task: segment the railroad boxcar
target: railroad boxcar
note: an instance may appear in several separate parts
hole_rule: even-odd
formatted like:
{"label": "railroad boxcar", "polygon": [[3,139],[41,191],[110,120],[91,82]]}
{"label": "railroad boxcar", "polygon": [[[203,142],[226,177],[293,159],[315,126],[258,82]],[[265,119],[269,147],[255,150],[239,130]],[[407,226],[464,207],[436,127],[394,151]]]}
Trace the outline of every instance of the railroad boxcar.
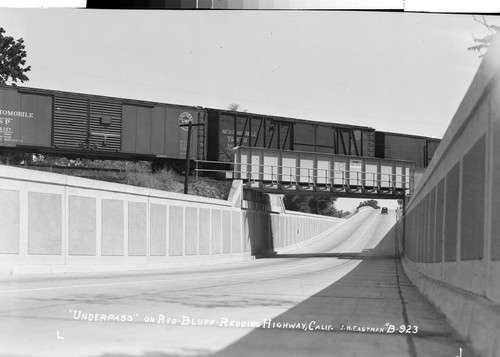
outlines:
{"label": "railroad boxcar", "polygon": [[[187,128],[178,125],[189,120],[195,123],[204,122],[206,112],[203,108],[140,101],[73,93],[28,88],[0,86],[0,147],[14,149],[20,151],[46,153],[70,157],[85,157],[89,158],[145,160],[162,162],[170,160],[185,159],[187,144]],[[194,127],[195,135],[192,135],[190,159],[204,159],[204,127]]]}
{"label": "railroad boxcar", "polygon": [[374,157],[375,153],[375,132],[373,128],[304,120],[264,115],[213,109],[207,109],[208,115],[208,139],[207,156],[209,160],[218,161],[231,161],[232,149],[238,146],[326,153],[357,156]]}
{"label": "railroad boxcar", "polygon": [[379,158],[394,159],[413,161],[418,168],[426,168],[431,160],[440,142],[440,139],[411,135],[377,131],[375,134],[375,156]]}

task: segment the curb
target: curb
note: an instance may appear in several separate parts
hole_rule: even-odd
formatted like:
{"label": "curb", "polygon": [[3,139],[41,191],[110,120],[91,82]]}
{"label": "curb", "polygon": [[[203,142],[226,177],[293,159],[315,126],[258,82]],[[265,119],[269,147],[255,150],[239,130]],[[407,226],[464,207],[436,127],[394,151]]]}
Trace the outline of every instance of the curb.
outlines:
{"label": "curb", "polygon": [[500,306],[483,297],[448,284],[428,277],[419,272],[406,261],[403,256],[402,262],[405,272],[408,277],[421,293],[441,311],[445,314],[451,325],[458,333],[462,337],[468,340],[475,352],[484,357],[500,357]]}

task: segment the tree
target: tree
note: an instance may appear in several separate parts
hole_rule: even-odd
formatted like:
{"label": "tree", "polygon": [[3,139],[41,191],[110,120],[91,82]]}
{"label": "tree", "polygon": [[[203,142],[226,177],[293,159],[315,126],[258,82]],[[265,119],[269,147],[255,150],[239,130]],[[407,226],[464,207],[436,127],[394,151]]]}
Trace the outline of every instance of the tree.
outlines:
{"label": "tree", "polygon": [[352,214],[351,213],[350,211],[345,211],[341,210],[337,212],[336,217],[341,218],[343,218]]}
{"label": "tree", "polygon": [[31,70],[31,66],[24,67],[26,63],[26,55],[24,40],[21,38],[16,41],[13,37],[8,36],[4,36],[5,30],[0,27],[0,84],[4,85],[9,83],[15,86],[18,79],[22,84],[30,79],[24,74]]}
{"label": "tree", "polygon": [[369,200],[361,202],[357,208],[358,209],[365,206],[369,206],[374,208],[379,210],[380,206],[378,206],[378,202],[375,200]]}
{"label": "tree", "polygon": [[340,217],[338,212],[334,204],[338,197],[328,196],[316,196],[294,195],[285,195],[283,201],[287,210],[297,211],[306,213],[322,215],[336,217]]}
{"label": "tree", "polygon": [[308,196],[292,195],[286,195],[283,197],[283,201],[286,209],[289,210],[293,211],[309,213],[310,209],[308,203]]}
{"label": "tree", "polygon": [[228,105],[226,109],[230,111],[245,112],[247,112],[247,109],[241,107],[239,104],[235,103],[232,103]]}
{"label": "tree", "polygon": [[476,38],[472,35],[475,45],[468,48],[468,50],[474,51],[479,53],[479,57],[483,57],[485,55],[486,51],[496,34],[500,30],[500,26],[488,24],[484,16],[482,16],[482,19],[478,19],[473,15],[474,20],[485,26],[489,30],[490,34],[481,38]]}

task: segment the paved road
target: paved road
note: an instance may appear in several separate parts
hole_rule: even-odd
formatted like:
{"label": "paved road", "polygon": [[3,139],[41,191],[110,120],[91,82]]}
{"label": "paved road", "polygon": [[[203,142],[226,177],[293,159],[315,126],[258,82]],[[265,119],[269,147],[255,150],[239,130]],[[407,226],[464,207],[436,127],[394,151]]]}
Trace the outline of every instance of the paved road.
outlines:
{"label": "paved road", "polygon": [[[210,266],[150,272],[126,272],[103,274],[65,274],[46,276],[17,276],[0,278],[0,356],[21,356],[156,357],[205,355],[228,356],[458,356],[461,348],[463,357],[473,355],[465,343],[456,337],[441,315],[419,295],[403,273],[399,260],[395,258],[395,244],[391,234],[384,238],[395,220],[394,214],[380,215],[378,211],[364,210],[325,239],[290,254],[279,254],[273,258]],[[332,247],[331,238],[346,239],[343,243]],[[404,334],[397,331],[403,324],[405,328]],[[393,325],[394,333],[386,333]]]}

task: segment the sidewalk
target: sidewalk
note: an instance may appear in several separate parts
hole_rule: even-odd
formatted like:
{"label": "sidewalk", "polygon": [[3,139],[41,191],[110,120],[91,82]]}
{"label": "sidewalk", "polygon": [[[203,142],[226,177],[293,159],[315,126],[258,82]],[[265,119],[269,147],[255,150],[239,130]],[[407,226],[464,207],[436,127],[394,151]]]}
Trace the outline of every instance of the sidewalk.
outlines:
{"label": "sidewalk", "polygon": [[256,330],[220,352],[215,356],[287,356],[354,356],[435,357],[476,356],[465,341],[461,340],[442,315],[415,288],[404,273],[400,259],[396,255],[394,235],[392,229],[375,248],[362,253],[344,254],[338,258],[345,259],[362,259],[361,263],[345,277],[283,314],[268,322],[268,325]]}

